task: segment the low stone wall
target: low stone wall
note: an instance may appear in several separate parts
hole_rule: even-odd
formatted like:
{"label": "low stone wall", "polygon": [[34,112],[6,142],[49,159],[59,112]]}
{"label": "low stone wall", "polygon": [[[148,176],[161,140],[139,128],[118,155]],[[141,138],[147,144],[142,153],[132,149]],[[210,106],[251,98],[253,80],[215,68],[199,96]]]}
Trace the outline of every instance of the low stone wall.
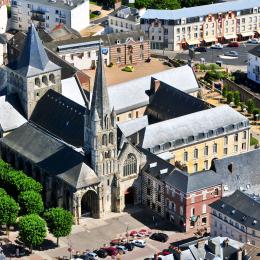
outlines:
{"label": "low stone wall", "polygon": [[235,91],[239,91],[240,93],[240,98],[242,102],[246,102],[249,98],[250,99],[254,100],[256,107],[260,108],[260,97],[256,96],[257,95],[253,92],[249,90],[245,87],[243,85],[239,85],[232,81],[228,79],[223,79],[223,81],[224,85],[228,87],[228,90]]}

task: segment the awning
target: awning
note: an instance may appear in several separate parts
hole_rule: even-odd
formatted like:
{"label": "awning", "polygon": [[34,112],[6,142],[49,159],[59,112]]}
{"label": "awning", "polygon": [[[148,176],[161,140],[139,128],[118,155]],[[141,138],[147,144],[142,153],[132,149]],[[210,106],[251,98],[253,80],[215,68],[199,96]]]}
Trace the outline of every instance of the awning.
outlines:
{"label": "awning", "polygon": [[207,43],[214,42],[218,40],[214,37],[210,37],[208,38],[204,38],[204,41]]}
{"label": "awning", "polygon": [[241,34],[243,37],[254,36],[254,32],[242,32]]}
{"label": "awning", "polygon": [[187,44],[190,45],[200,44],[200,41],[198,39],[194,39],[192,40],[186,39]]}
{"label": "awning", "polygon": [[228,40],[231,39],[236,39],[237,37],[237,35],[235,34],[231,35],[225,35],[224,38]]}

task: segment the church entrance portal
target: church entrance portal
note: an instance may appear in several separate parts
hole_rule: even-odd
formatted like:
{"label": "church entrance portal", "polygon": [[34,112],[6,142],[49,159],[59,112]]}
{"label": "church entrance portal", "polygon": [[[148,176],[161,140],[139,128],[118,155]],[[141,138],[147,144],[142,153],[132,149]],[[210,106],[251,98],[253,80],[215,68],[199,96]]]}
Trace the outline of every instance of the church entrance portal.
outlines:
{"label": "church entrance portal", "polygon": [[86,217],[96,217],[98,213],[98,197],[95,191],[89,190],[83,196],[81,200],[81,216]]}
{"label": "church entrance portal", "polygon": [[134,188],[132,187],[130,187],[126,190],[125,195],[125,206],[130,206],[134,204]]}

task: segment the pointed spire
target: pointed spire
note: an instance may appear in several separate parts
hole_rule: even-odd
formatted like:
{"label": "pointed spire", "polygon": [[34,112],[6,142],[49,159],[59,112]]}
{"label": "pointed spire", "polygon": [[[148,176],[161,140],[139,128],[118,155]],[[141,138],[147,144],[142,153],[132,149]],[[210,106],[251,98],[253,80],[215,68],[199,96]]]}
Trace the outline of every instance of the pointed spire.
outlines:
{"label": "pointed spire", "polygon": [[93,90],[93,91],[90,110],[91,109],[92,111],[96,109],[99,116],[99,119],[103,122],[106,115],[110,114],[110,110],[108,94],[106,84],[105,75],[105,71],[103,61],[102,52],[101,41],[99,44],[98,62],[97,65]]}
{"label": "pointed spire", "polygon": [[28,76],[37,72],[44,71],[47,69],[55,69],[59,68],[59,67],[51,62],[50,61],[45,50],[36,30],[32,22],[32,24],[28,30],[27,36],[22,50],[17,62],[17,66],[16,68],[17,70],[21,70],[24,74]]}

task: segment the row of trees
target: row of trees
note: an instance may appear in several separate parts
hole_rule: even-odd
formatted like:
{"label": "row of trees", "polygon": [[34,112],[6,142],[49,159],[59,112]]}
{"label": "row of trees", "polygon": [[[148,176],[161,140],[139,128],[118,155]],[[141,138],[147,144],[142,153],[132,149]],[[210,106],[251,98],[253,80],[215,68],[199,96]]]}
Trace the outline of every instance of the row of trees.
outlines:
{"label": "row of trees", "polygon": [[41,245],[47,234],[47,227],[57,240],[57,245],[59,242],[59,238],[70,234],[73,222],[73,217],[71,213],[61,208],[52,208],[44,211],[44,205],[41,194],[42,189],[42,185],[30,177],[26,175],[21,171],[17,171],[8,164],[0,160],[0,225],[6,225],[7,235],[9,232],[9,227],[18,223],[19,235],[22,242],[32,250],[32,247]]}
{"label": "row of trees", "polygon": [[234,104],[236,107],[241,106],[242,111],[244,107],[246,107],[249,114],[254,114],[252,115],[260,114],[260,109],[256,108],[255,102],[251,99],[248,99],[245,103],[245,104],[241,102],[240,97],[240,92],[238,91],[229,91],[227,87],[225,85],[223,88],[222,95],[227,99],[227,103],[229,104],[232,102],[234,102]]}

